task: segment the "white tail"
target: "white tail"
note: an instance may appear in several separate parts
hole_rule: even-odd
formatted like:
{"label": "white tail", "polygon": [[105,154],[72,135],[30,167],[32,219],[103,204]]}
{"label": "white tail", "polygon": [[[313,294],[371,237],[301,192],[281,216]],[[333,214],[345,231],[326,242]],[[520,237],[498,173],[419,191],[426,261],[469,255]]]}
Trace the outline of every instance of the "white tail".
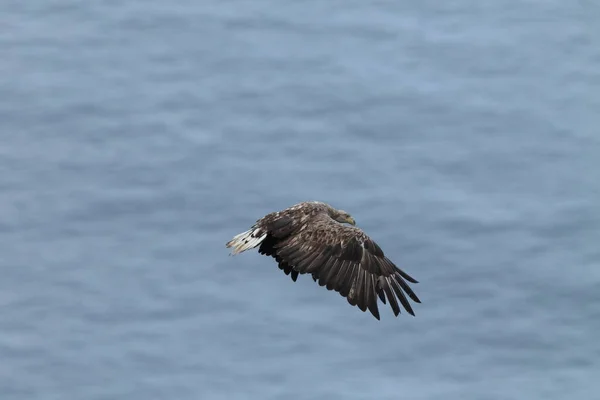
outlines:
{"label": "white tail", "polygon": [[247,250],[251,249],[261,244],[267,235],[266,233],[263,234],[259,228],[252,228],[235,236],[226,244],[226,247],[233,248],[231,255],[235,255]]}

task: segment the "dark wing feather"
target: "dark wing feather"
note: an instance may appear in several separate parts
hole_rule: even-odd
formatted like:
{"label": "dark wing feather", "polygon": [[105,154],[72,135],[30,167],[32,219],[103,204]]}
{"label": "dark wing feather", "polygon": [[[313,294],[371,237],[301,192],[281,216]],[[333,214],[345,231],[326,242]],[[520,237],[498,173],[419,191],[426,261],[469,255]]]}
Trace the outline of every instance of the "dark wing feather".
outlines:
{"label": "dark wing feather", "polygon": [[301,274],[311,273],[319,285],[335,291],[346,297],[348,302],[364,311],[368,309],[375,318],[379,319],[378,298],[386,305],[386,299],[396,316],[400,314],[399,302],[408,313],[414,316],[414,312],[406,296],[420,304],[419,298],[406,282],[418,283],[415,279],[400,269],[386,257],[380,247],[359,228],[342,225],[325,216],[321,217],[317,216],[301,229],[272,244],[271,249],[280,266],[284,265]]}
{"label": "dark wing feather", "polygon": [[268,234],[264,241],[261,244],[258,251],[259,253],[267,256],[271,256],[275,259],[278,264],[278,267],[287,275],[291,275],[292,280],[295,282],[298,276],[298,271],[295,270],[278,256],[273,247],[277,242],[277,240],[273,235]]}
{"label": "dark wing feather", "polygon": [[266,233],[267,235],[261,244],[258,250],[259,253],[268,256],[272,256],[278,264],[278,267],[295,282],[299,276],[299,271],[295,269],[289,264],[277,253],[276,246],[280,242],[289,238],[294,232],[298,230],[305,219],[301,210],[289,209],[283,211],[270,213],[256,222],[256,226]]}

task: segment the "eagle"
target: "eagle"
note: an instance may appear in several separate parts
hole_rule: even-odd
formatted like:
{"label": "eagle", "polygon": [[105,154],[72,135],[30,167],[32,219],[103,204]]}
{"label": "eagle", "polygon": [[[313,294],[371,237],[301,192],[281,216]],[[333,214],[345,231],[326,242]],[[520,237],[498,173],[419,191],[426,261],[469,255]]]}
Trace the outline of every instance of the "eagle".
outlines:
{"label": "eagle", "polygon": [[384,253],[377,243],[357,227],[354,218],[344,210],[339,210],[326,203],[318,201],[305,201],[280,211],[270,213],[259,219],[247,230],[234,236],[226,245],[232,256],[257,247],[260,254],[273,257],[281,270],[295,282],[300,274],[311,274],[314,281],[328,290],[337,292],[353,306],[357,306],[363,312],[368,311],[379,321],[378,297],[384,305],[388,303],[396,317],[400,314],[399,302],[410,315],[416,316],[406,296],[418,303],[422,303],[406,281],[415,284],[419,282],[396,266]]}

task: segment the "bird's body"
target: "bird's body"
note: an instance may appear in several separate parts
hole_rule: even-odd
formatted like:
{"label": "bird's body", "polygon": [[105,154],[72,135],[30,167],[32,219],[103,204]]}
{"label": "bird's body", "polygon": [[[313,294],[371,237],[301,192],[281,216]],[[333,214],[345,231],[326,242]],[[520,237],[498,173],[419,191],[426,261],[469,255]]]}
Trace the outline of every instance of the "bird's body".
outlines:
{"label": "bird's body", "polygon": [[[380,319],[377,302],[378,297],[385,304],[387,299],[396,317],[400,312],[398,299],[407,312],[415,316],[407,297],[420,304],[419,299],[406,282],[417,283],[416,280],[394,265],[384,254],[380,247],[356,225],[354,220],[346,211],[338,210],[323,202],[312,201],[299,203],[284,210],[271,213],[258,220],[250,229],[235,236],[226,245],[234,255],[259,246],[259,253],[273,257],[281,269],[295,281],[299,274],[310,274],[319,285],[335,291],[345,298],[351,305],[356,306],[364,312],[368,309],[375,318]],[[343,225],[347,222],[353,226]]]}

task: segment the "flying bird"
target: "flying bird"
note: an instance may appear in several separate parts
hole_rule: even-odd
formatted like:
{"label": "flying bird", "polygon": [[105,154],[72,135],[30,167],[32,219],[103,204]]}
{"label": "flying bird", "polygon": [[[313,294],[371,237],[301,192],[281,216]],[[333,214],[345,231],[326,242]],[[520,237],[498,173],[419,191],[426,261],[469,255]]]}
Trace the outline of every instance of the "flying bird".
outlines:
{"label": "flying bird", "polygon": [[273,257],[281,270],[295,282],[299,274],[311,274],[314,281],[330,290],[335,291],[347,299],[348,303],[364,312],[368,309],[376,319],[380,319],[377,298],[384,304],[389,304],[395,316],[400,314],[399,302],[410,315],[415,315],[407,297],[418,303],[422,303],[406,282],[419,283],[415,279],[400,269],[389,259],[378,245],[358,227],[350,214],[319,201],[310,201],[296,204],[284,210],[268,214],[260,219],[246,231],[234,236],[225,246],[232,249],[232,256],[257,247],[260,254]]}

